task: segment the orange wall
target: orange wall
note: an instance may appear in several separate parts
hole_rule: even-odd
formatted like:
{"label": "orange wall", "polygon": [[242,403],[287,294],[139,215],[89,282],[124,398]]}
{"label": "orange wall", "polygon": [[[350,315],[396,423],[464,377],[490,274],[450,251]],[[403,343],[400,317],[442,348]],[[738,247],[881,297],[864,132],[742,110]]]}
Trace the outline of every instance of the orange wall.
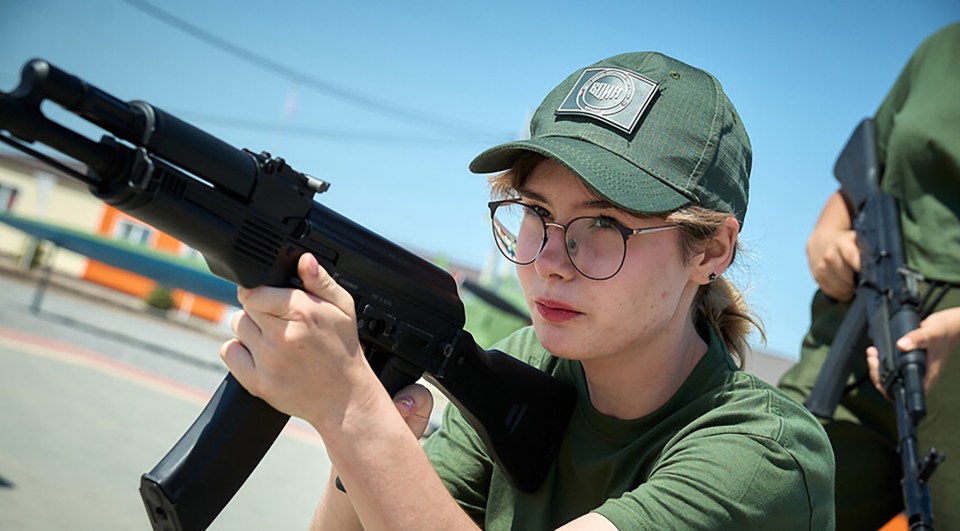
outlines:
{"label": "orange wall", "polygon": [[[157,284],[154,280],[88,258],[82,278],[143,299],[154,290]],[[172,296],[176,308],[187,310],[193,315],[215,322],[220,322],[226,311],[226,306],[220,302],[187,293],[181,290],[174,290]],[[143,223],[106,204],[105,208],[97,233],[102,236],[113,237],[115,224],[124,219],[140,225]],[[181,242],[154,228],[154,232],[148,245],[152,248],[174,255],[180,255],[184,246]]]}

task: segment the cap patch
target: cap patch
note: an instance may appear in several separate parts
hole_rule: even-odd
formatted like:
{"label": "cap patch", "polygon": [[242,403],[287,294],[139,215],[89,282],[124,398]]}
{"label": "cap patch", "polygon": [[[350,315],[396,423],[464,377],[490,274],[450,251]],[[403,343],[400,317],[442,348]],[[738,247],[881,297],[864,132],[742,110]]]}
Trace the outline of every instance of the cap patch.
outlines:
{"label": "cap patch", "polygon": [[556,114],[573,114],[591,117],[615,127],[627,133],[631,133],[645,110],[649,107],[657,88],[657,83],[636,73],[618,68],[588,68],[583,71],[574,86],[556,111]]}

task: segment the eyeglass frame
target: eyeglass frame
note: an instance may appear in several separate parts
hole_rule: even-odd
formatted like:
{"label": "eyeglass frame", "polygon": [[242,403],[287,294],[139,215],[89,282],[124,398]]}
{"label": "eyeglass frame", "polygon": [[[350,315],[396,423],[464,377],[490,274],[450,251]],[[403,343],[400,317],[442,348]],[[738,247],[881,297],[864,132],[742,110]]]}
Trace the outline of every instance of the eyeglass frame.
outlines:
{"label": "eyeglass frame", "polygon": [[[617,275],[622,268],[626,257],[627,242],[630,237],[640,234],[657,232],[679,228],[680,224],[673,224],[651,227],[631,228],[612,218],[601,216],[580,216],[573,219],[564,224],[553,222],[548,222],[533,206],[523,202],[522,198],[512,198],[508,199],[490,201],[488,205],[495,242],[499,241],[495,224],[495,211],[501,206],[507,204],[517,204],[529,209],[538,217],[543,227],[543,236],[539,250],[530,261],[523,262],[512,259],[506,254],[498,242],[497,248],[505,258],[518,265],[528,265],[534,263],[542,253],[548,240],[548,228],[552,226],[561,230],[564,235],[564,248],[567,256],[576,271],[588,279],[599,281],[607,280]],[[598,278],[587,275],[578,267],[570,253],[570,249],[566,238],[568,227],[575,222],[582,219],[599,219],[604,218],[619,232],[623,239],[623,250],[620,263],[614,272],[608,276]]]}

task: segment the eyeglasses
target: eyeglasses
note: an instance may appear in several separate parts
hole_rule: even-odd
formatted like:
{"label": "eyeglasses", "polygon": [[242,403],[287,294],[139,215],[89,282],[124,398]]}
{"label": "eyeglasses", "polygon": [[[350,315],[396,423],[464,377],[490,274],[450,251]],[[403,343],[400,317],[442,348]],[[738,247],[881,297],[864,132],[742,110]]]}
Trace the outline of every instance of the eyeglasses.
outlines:
{"label": "eyeglasses", "polygon": [[621,270],[625,258],[627,239],[638,234],[655,232],[677,228],[679,225],[671,225],[632,229],[609,217],[578,217],[563,225],[546,220],[538,207],[522,203],[518,198],[489,202],[494,239],[500,251],[508,260],[520,265],[528,265],[536,260],[546,245],[548,227],[554,227],[564,231],[566,253],[577,271],[586,277],[595,280],[605,280],[613,277]]}

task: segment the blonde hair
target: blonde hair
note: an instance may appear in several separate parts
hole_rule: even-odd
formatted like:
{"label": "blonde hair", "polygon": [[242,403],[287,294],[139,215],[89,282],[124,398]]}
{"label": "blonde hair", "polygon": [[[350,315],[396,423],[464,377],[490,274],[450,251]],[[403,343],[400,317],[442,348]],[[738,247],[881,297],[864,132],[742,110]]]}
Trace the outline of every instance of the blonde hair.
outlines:
{"label": "blonde hair", "polygon": [[[715,280],[700,286],[692,305],[694,315],[704,318],[717,332],[728,349],[742,368],[745,364],[745,358],[750,351],[748,339],[752,328],[757,330],[763,343],[767,339],[760,319],[749,307],[739,289],[726,277],[718,276]],[[715,235],[726,219],[733,215],[729,213],[720,212],[693,205],[689,205],[665,215],[666,221],[680,226],[682,259],[686,263],[703,250],[703,244]],[[740,249],[741,245],[739,239],[735,245],[731,265]]]}
{"label": "blonde hair", "polygon": [[[701,317],[714,329],[741,367],[745,366],[745,358],[750,351],[748,339],[752,329],[757,329],[762,342],[766,340],[762,322],[748,306],[740,290],[728,279],[721,276],[699,288],[692,305],[692,316],[696,322]],[[686,263],[703,250],[703,245],[714,236],[723,224],[733,214],[711,210],[695,205],[689,205],[678,210],[657,215],[641,214],[640,217],[658,217],[680,226],[682,260]],[[491,177],[490,181],[492,197],[499,198],[515,196],[533,170],[545,157],[534,152],[520,158],[508,171]],[[737,241],[732,262],[741,246]]]}

